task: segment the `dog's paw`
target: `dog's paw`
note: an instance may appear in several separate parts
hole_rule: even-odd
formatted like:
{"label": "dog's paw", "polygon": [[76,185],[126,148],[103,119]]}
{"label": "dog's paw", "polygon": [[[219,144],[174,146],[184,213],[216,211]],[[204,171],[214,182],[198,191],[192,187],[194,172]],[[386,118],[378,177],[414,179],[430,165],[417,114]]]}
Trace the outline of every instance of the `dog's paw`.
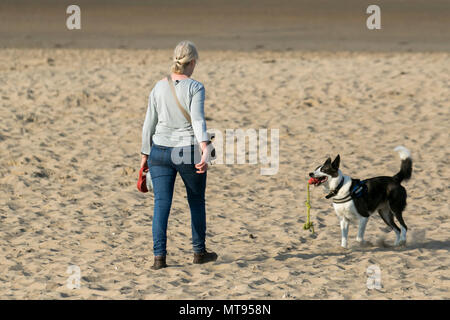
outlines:
{"label": "dog's paw", "polygon": [[374,245],[369,241],[357,239],[356,241],[359,246],[363,248],[367,247],[371,247]]}
{"label": "dog's paw", "polygon": [[342,253],[347,253],[351,251],[348,246],[344,246],[340,245],[342,246],[337,247],[336,251]]}

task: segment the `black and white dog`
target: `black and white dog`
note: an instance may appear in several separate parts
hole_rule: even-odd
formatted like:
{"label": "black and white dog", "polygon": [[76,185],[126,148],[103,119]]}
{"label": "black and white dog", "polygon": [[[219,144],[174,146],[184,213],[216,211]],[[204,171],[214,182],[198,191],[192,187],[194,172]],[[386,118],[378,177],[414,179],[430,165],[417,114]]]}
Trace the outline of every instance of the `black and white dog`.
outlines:
{"label": "black and white dog", "polygon": [[[410,178],[412,171],[412,161],[410,151],[404,147],[400,146],[394,149],[399,153],[401,160],[401,167],[399,172],[392,177],[384,176],[375,177],[362,181],[352,178],[343,174],[339,168],[340,162],[339,154],[333,161],[329,158],[313,172],[309,174],[311,178],[309,183],[317,186],[322,184],[329,193],[326,197],[327,199],[332,198],[335,211],[340,221],[341,232],[342,236],[341,241],[341,246],[347,249],[347,243],[349,222],[353,220],[359,220],[359,227],[356,240],[361,243],[364,242],[364,233],[368,219],[374,212],[378,212],[386,224],[395,231],[397,237],[394,245],[401,245],[406,243],[406,237],[407,227],[402,217],[402,213],[406,206],[407,193],[401,182]],[[394,221],[394,216],[402,227],[399,228]]]}

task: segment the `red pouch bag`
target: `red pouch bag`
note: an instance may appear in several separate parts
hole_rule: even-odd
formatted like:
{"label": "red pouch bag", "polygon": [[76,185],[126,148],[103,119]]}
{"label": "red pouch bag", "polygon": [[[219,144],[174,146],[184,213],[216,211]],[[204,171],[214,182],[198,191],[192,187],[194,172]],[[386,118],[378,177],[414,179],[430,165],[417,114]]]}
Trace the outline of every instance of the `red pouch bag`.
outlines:
{"label": "red pouch bag", "polygon": [[146,173],[149,169],[148,166],[144,166],[143,168],[142,166],[139,172],[139,176],[137,184],[137,188],[140,192],[147,193],[148,191],[146,180]]}

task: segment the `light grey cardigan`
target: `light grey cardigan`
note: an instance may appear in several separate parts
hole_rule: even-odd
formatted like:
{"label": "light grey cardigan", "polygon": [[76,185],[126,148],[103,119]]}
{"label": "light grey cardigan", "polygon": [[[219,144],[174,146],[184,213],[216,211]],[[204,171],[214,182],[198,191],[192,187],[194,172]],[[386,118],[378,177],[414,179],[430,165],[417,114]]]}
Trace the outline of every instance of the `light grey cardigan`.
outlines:
{"label": "light grey cardigan", "polygon": [[142,143],[141,154],[150,155],[151,146],[153,143],[158,145],[170,147],[185,146],[196,144],[203,141],[208,141],[208,137],[204,112],[205,90],[203,84],[190,78],[174,81],[175,89],[179,100],[181,104],[191,116],[192,121],[192,125],[188,121],[178,107],[168,82],[164,79],[157,82],[149,96],[148,106],[142,132]]}

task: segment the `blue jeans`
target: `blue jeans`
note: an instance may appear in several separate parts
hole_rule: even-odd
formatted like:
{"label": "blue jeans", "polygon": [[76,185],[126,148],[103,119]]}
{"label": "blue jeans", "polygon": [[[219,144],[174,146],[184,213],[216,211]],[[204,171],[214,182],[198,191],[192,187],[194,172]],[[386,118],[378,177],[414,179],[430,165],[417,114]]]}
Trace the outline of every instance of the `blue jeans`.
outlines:
{"label": "blue jeans", "polygon": [[206,220],[205,199],[206,179],[207,177],[206,172],[202,174],[196,173],[195,163],[198,162],[199,151],[197,146],[177,147],[166,147],[153,144],[148,160],[148,164],[152,179],[154,195],[154,210],[152,230],[153,236],[153,247],[155,256],[165,256],[167,252],[166,250],[167,236],[166,234],[169,215],[172,202],[175,180],[178,172],[179,173],[186,187],[187,195],[191,216],[192,241],[194,253],[199,253],[205,250]]}

